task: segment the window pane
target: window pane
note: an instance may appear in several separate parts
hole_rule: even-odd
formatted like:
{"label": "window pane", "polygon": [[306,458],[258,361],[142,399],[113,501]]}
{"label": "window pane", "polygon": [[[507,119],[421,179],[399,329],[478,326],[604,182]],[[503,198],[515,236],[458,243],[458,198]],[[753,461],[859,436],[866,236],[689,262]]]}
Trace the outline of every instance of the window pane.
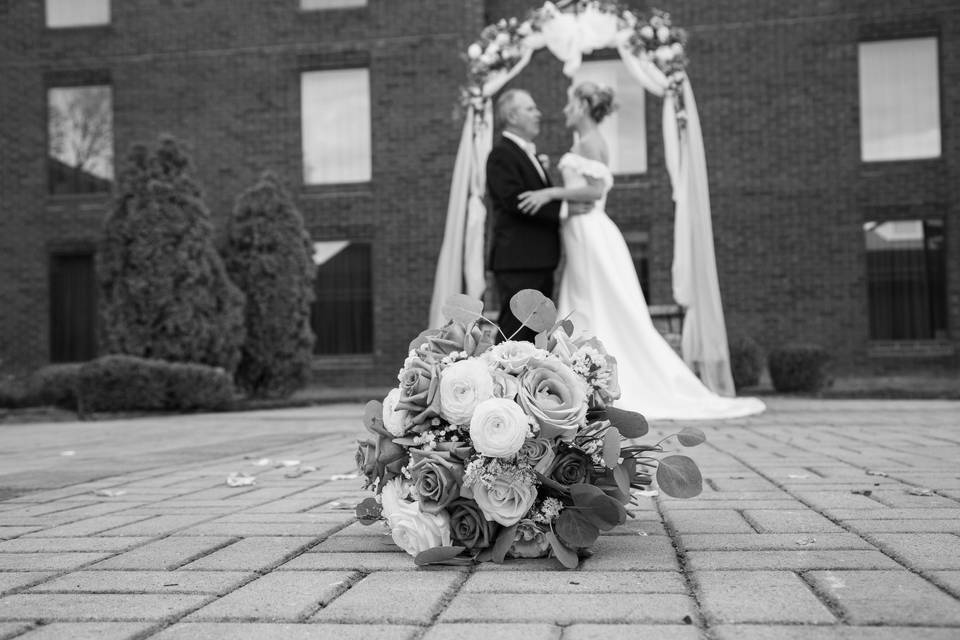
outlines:
{"label": "window pane", "polygon": [[589,80],[609,86],[614,90],[617,109],[600,123],[600,130],[606,141],[610,152],[610,163],[612,172],[616,174],[643,173],[647,172],[647,152],[645,122],[645,97],[644,90],[636,80],[632,78],[621,60],[588,61],[582,64],[572,81],[574,86],[580,82]]}
{"label": "window pane", "polygon": [[46,26],[52,28],[101,25],[110,23],[110,0],[46,0]]}
{"label": "window pane", "polygon": [[317,10],[338,8],[361,7],[366,6],[367,0],[300,0],[300,8],[303,10]]}
{"label": "window pane", "polygon": [[306,72],[302,74],[301,91],[304,180],[305,184],[326,184],[370,181],[371,175],[371,140],[369,74],[367,69],[345,69],[339,70]]}
{"label": "window pane", "polygon": [[316,299],[312,306],[311,325],[316,338],[313,353],[321,355],[371,353],[373,344],[373,322],[371,248],[370,244],[345,241],[314,242],[314,261],[317,265],[315,280]]}
{"label": "window pane", "polygon": [[862,160],[867,161],[897,160],[940,157],[941,153],[937,38],[923,38],[861,43],[859,47],[861,142]]}
{"label": "window pane", "polygon": [[48,89],[48,180],[50,193],[84,193],[109,191],[114,176],[113,152],[112,95],[110,86],[78,86],[74,87],[57,87]]}
{"label": "window pane", "polygon": [[871,340],[890,340],[946,339],[946,278],[943,219],[919,220],[872,221],[864,225],[866,247],[870,333]]}

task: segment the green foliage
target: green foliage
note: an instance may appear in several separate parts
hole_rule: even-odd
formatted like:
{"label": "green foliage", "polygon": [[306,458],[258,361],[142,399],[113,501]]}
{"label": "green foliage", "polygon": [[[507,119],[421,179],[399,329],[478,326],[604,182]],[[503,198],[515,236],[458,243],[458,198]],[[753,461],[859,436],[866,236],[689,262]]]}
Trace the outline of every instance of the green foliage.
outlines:
{"label": "green foliage", "polygon": [[161,137],[154,150],[142,145],[134,146],[120,175],[114,205],[106,219],[98,263],[106,352],[181,362],[197,362],[234,371],[240,359],[240,346],[243,341],[243,295],[230,281],[214,245],[213,226],[198,185],[190,178],[190,161],[173,138]]}
{"label": "green foliage", "polygon": [[223,368],[191,363],[177,363],[120,355],[108,355],[83,364],[79,371],[77,387],[79,406],[83,412],[147,410],[166,411],[215,410],[226,408],[233,400],[234,391],[231,377]]}
{"label": "green foliage", "polygon": [[730,358],[733,381],[737,389],[755,386],[759,383],[763,362],[762,352],[758,344],[751,338],[743,336],[731,340],[729,347]]}
{"label": "green foliage", "polygon": [[782,392],[802,391],[813,392],[820,390],[825,384],[827,380],[826,367],[829,361],[829,356],[823,348],[814,344],[792,344],[771,351],[768,358],[768,365],[773,385],[776,390]]}
{"label": "green foliage", "polygon": [[306,383],[314,338],[310,325],[310,306],[313,299],[313,280],[315,269],[312,259],[312,245],[301,216],[287,191],[273,174],[266,173],[255,186],[240,195],[228,224],[224,260],[230,277],[246,296],[245,318],[246,336],[236,377],[238,385],[254,396],[285,396]]}
{"label": "green foliage", "polygon": [[35,406],[38,402],[25,381],[18,377],[10,375],[8,376],[0,376],[0,409],[13,409],[31,406]]}
{"label": "green foliage", "polygon": [[33,395],[40,405],[51,405],[69,409],[77,409],[77,388],[79,372],[83,363],[67,363],[43,366],[32,374],[29,384]]}

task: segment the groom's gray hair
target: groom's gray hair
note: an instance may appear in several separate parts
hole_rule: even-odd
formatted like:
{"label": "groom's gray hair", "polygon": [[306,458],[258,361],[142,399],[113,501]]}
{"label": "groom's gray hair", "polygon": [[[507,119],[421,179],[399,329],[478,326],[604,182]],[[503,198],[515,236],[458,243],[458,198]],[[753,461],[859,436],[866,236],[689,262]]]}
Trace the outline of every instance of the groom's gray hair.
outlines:
{"label": "groom's gray hair", "polygon": [[516,99],[519,94],[530,95],[526,90],[515,88],[511,88],[501,94],[497,100],[496,105],[496,113],[501,125],[505,125],[509,116],[514,109]]}

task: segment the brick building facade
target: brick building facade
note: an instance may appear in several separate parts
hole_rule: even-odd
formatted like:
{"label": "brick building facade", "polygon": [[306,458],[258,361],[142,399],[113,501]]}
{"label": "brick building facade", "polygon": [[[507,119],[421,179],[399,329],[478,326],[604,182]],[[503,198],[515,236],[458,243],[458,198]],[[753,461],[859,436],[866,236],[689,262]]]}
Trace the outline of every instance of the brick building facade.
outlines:
{"label": "brick building facade", "polygon": [[[318,353],[315,368],[320,379],[342,383],[390,384],[410,338],[424,328],[461,124],[452,113],[465,70],[460,54],[486,24],[502,17],[523,16],[533,4],[514,0],[354,0],[347,9],[303,10],[297,0],[198,0],[109,2],[106,24],[51,29],[44,0],[0,1],[0,336],[0,368],[16,371],[71,357],[58,342],[63,331],[83,331],[96,301],[69,294],[96,288],[90,280],[108,192],[52,194],[48,113],[50,88],[91,84],[110,87],[116,167],[131,144],[168,132],[188,143],[211,212],[222,223],[237,196],[265,169],[275,170],[290,184],[314,241],[363,247],[357,255],[366,264],[368,339],[350,353]],[[710,181],[717,263],[729,335],[752,337],[767,349],[792,341],[819,342],[833,353],[839,371],[864,372],[911,369],[957,371],[960,328],[960,139],[954,115],[960,112],[960,5],[953,0],[831,0],[785,4],[777,0],[681,0],[666,8],[690,34],[691,75],[704,132]],[[941,152],[930,158],[873,162],[862,157],[858,53],[863,42],[934,38]],[[370,178],[356,183],[304,184],[301,79],[306,71],[366,68],[369,79]],[[649,302],[671,303],[672,205],[663,159],[659,100],[646,100],[647,171],[620,176],[607,207],[646,266]],[[936,274],[919,304],[932,306],[919,322],[936,326],[890,337],[871,324],[870,266],[864,225],[893,220],[934,221],[920,241]],[[570,144],[560,115],[567,83],[555,58],[542,50],[513,84],[529,88],[545,113],[538,148],[556,159]],[[324,285],[335,299],[338,276],[333,272]]]}

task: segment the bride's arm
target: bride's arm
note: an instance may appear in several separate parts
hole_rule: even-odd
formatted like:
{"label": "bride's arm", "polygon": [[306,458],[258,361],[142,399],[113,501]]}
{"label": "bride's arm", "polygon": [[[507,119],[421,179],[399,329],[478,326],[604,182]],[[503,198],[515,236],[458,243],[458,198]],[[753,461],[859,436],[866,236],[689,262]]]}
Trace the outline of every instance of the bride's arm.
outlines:
{"label": "bride's arm", "polygon": [[[534,214],[543,206],[553,200],[564,200],[574,202],[594,202],[603,196],[605,186],[603,180],[589,176],[585,176],[587,184],[583,186],[571,188],[565,187],[551,187],[539,190],[522,193],[519,200],[519,208],[523,213]],[[586,158],[607,164],[605,148],[591,141],[585,141],[575,147],[576,153]]]}

